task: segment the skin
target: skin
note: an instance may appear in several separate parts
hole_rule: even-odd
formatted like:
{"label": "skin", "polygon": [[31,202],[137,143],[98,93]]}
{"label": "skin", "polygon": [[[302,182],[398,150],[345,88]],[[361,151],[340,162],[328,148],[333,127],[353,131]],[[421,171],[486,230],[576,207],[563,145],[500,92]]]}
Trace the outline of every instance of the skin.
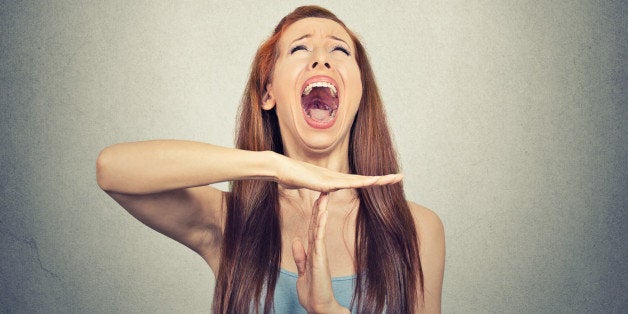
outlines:
{"label": "skin", "polygon": [[[263,98],[265,110],[277,109],[286,156],[270,152],[255,152],[226,148],[203,143],[167,140],[117,144],[104,149],[97,160],[97,179],[100,187],[137,219],[152,228],[191,248],[204,258],[214,273],[218,273],[221,242],[226,212],[225,193],[213,188],[208,184],[227,181],[249,179],[271,180],[279,183],[282,220],[282,268],[298,273],[297,290],[300,302],[309,313],[331,313],[348,312],[335,301],[330,278],[354,274],[354,235],[358,201],[355,188],[396,183],[403,178],[398,174],[375,177],[348,174],[348,141],[350,128],[358,108],[362,87],[350,37],[340,25],[327,19],[307,18],[292,24],[281,37],[279,44],[280,56],[276,63],[272,79]],[[425,286],[425,304],[416,308],[427,313],[439,313],[445,254],[444,231],[440,219],[430,210],[413,203],[409,203],[417,227]],[[305,122],[300,101],[302,82],[315,75],[331,76],[339,85],[339,106],[337,120],[331,128],[314,130]],[[307,49],[289,53],[295,45],[304,45]],[[333,48],[341,44],[351,55]]]}
{"label": "skin", "polygon": [[[347,32],[338,24],[328,19],[316,18],[306,18],[296,22],[286,29],[278,43],[279,57],[275,65],[271,82],[268,86],[263,108],[267,111],[275,107],[287,156],[343,172],[348,172],[348,157],[349,131],[358,108],[362,93],[362,87],[359,68],[355,59],[353,42]],[[323,130],[310,128],[305,121],[301,101],[303,83],[308,79],[315,76],[326,76],[331,78],[337,83],[339,104],[336,122],[331,128]],[[292,51],[296,47],[302,47],[302,49]]]}

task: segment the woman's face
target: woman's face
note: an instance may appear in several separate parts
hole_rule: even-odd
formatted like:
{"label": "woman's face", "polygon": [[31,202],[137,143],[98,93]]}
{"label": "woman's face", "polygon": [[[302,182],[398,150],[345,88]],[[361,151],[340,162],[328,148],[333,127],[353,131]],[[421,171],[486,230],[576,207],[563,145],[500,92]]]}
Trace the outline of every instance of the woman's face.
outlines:
{"label": "woman's face", "polygon": [[294,23],[285,30],[278,43],[279,56],[275,64],[272,78],[265,95],[263,109],[268,110],[276,107],[285,151],[290,154],[295,149],[305,149],[309,152],[328,152],[336,148],[348,145],[349,132],[360,103],[362,88],[360,72],[355,56],[355,48],[350,36],[341,25],[331,20],[322,18],[305,18]]}

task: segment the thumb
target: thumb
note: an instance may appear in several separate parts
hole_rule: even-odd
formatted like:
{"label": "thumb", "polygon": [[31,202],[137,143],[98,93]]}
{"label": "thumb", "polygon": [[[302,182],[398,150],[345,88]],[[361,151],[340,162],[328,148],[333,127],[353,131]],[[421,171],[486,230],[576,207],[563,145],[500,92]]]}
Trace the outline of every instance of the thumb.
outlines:
{"label": "thumb", "polygon": [[295,238],[292,243],[292,252],[294,260],[298,270],[298,275],[299,277],[305,274],[307,257],[302,241],[298,238]]}

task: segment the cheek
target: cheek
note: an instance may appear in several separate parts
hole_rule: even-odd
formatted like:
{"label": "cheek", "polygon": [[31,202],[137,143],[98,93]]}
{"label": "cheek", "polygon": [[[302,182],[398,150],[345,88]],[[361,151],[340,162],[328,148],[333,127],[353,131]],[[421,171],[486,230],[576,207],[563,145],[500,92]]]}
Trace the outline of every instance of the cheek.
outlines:
{"label": "cheek", "polygon": [[280,123],[292,120],[291,106],[295,98],[294,91],[295,79],[294,70],[295,66],[284,61],[276,61],[272,78],[273,82],[272,86],[275,99],[275,109],[279,119]]}
{"label": "cheek", "polygon": [[[273,75],[273,86],[275,93],[279,100],[285,101],[294,98],[294,90],[295,86],[299,73],[299,65],[294,63],[289,63],[284,62],[280,63],[277,63],[275,67],[275,71]],[[291,97],[287,100],[286,97]]]}
{"label": "cheek", "polygon": [[348,78],[347,83],[347,89],[351,91],[352,98],[357,98],[358,103],[361,97],[363,88],[361,78],[360,71],[356,63],[351,69],[349,69],[347,77]]}

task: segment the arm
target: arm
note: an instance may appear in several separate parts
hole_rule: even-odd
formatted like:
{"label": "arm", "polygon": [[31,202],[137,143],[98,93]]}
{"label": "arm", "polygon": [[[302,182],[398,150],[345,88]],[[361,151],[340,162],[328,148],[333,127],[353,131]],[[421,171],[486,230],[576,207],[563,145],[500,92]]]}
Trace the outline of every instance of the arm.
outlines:
{"label": "arm", "polygon": [[417,229],[419,244],[419,253],[423,270],[424,282],[424,307],[417,309],[417,312],[434,313],[441,313],[441,298],[444,272],[445,254],[445,241],[443,224],[438,216],[432,211],[419,205],[413,203],[409,203],[412,212],[415,220],[415,225]]}
{"label": "arm", "polygon": [[272,168],[268,166],[272,157],[270,152],[256,152],[232,149],[197,142],[170,140],[140,142],[117,144],[104,149],[98,158],[97,165],[97,175],[98,183],[104,191],[128,194],[150,194],[190,187],[202,186],[223,181],[273,177]]}
{"label": "arm", "polygon": [[224,193],[207,185],[213,183],[230,180],[271,177],[271,167],[266,166],[273,157],[270,152],[251,152],[224,148],[202,143],[166,140],[116,144],[103,150],[97,160],[97,179],[99,186],[132,215],[146,225],[194,250],[206,260],[213,270],[217,270],[222,229],[223,213],[225,208]]}
{"label": "arm", "polygon": [[312,190],[326,192],[342,189],[395,183],[401,180],[402,176],[394,174],[383,176],[364,176],[341,173],[299,161],[268,151],[260,152],[226,148],[197,142],[169,140],[116,144],[103,150],[97,160],[97,178],[99,186],[105,191],[128,194],[150,194],[179,189],[206,185],[219,182],[250,179],[272,180],[291,188],[304,188]]}
{"label": "arm", "polygon": [[137,219],[152,228],[193,249],[206,259],[214,271],[218,264],[218,253],[223,224],[223,216],[226,206],[223,192],[208,186],[213,183],[236,180],[255,179],[273,180],[291,187],[301,187],[321,191],[388,183],[400,180],[398,176],[368,177],[339,173],[288,158],[272,152],[257,152],[226,148],[203,143],[185,141],[165,140],[117,144],[104,149],[100,154],[97,161],[97,180],[100,187]]}

